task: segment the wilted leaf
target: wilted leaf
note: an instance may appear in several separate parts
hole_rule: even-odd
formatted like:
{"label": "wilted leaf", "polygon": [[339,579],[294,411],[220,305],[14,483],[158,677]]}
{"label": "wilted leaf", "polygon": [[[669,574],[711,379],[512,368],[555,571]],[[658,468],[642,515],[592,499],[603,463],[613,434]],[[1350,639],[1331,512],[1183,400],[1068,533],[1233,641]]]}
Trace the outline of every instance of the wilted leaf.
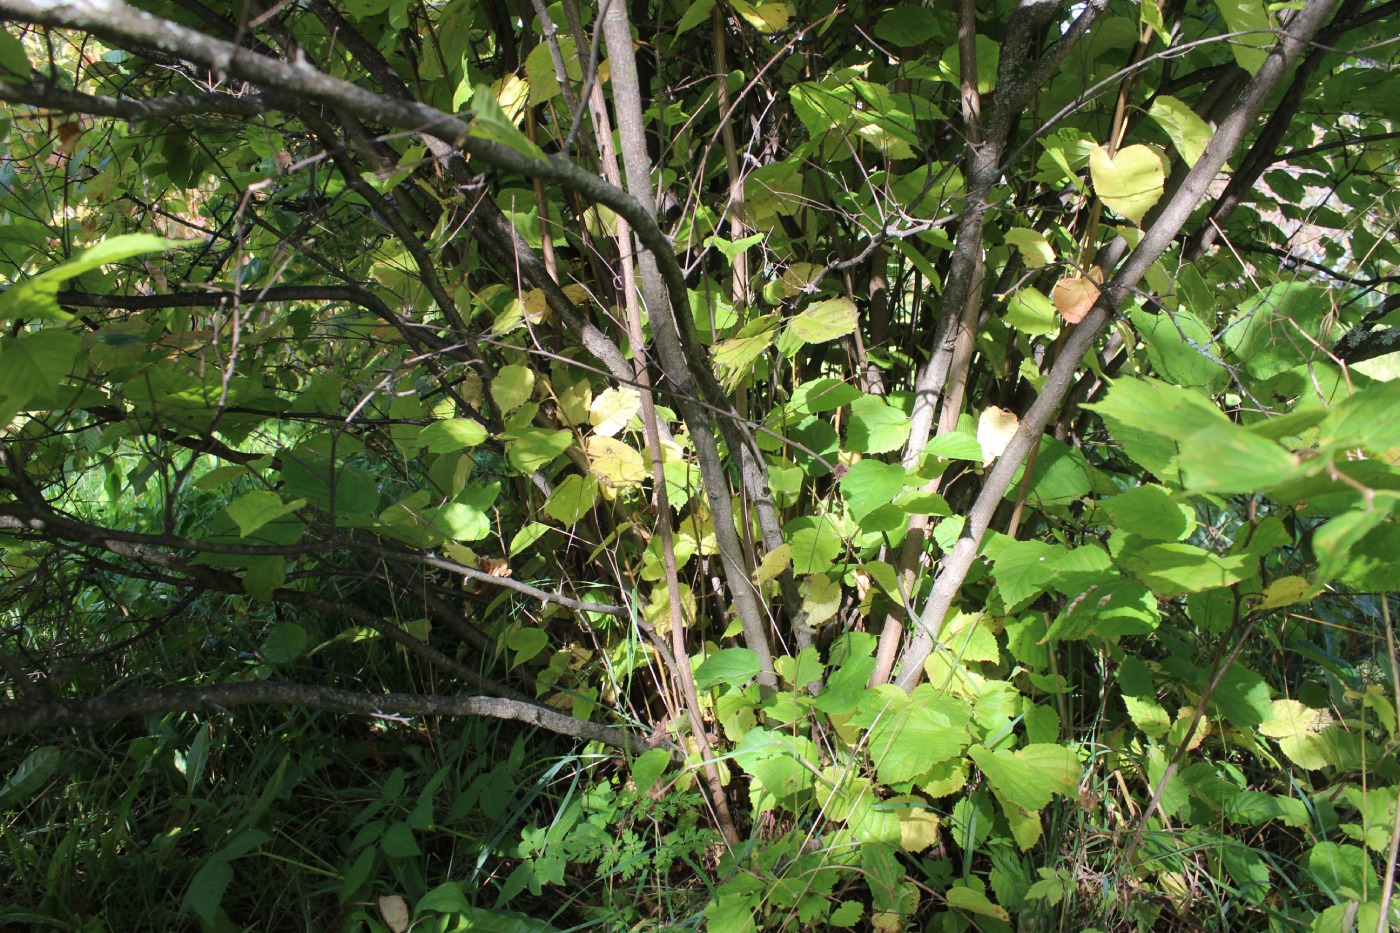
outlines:
{"label": "wilted leaf", "polygon": [[1069,323],[1076,324],[1083,320],[1099,297],[1102,274],[1098,267],[1091,267],[1088,276],[1073,275],[1060,279],[1052,289],[1051,300],[1059,314]]}

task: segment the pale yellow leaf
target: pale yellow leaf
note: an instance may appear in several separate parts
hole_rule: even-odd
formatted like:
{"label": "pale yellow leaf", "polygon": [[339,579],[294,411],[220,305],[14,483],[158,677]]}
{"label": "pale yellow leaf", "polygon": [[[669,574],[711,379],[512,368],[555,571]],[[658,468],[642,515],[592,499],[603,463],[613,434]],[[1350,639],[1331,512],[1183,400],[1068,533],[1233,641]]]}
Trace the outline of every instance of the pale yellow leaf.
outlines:
{"label": "pale yellow leaf", "polygon": [[1019,425],[1019,417],[1013,412],[1007,411],[997,406],[990,406],[983,411],[979,419],[977,438],[982,448],[984,465],[989,463],[1002,454],[1010,440],[1014,437]]}
{"label": "pale yellow leaf", "polygon": [[792,547],[785,543],[766,553],[754,573],[756,582],[761,585],[775,579],[791,565],[792,559]]}
{"label": "pale yellow leaf", "polygon": [[641,453],[617,439],[595,434],[587,438],[586,447],[591,472],[612,487],[619,488],[638,484],[644,481],[648,474]]}
{"label": "pale yellow leaf", "polygon": [[594,434],[609,437],[614,436],[624,429],[641,408],[641,398],[639,392],[633,388],[624,386],[616,389],[607,389],[594,398],[590,407],[590,419]]}

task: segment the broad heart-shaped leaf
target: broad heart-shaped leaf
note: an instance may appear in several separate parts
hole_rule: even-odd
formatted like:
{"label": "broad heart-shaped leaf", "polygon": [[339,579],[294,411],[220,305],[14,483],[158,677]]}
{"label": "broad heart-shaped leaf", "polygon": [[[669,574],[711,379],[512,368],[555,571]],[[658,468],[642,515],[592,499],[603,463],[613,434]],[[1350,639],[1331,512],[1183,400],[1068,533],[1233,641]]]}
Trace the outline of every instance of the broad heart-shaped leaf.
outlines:
{"label": "broad heart-shaped leaf", "polygon": [[1272,440],[1258,436],[1245,428],[1228,422],[1214,425],[1198,432],[1184,442],[1177,460],[1184,488],[1190,491],[1235,494],[1255,492],[1291,480],[1305,469],[1297,457]]}
{"label": "broad heart-shaped leaf", "polygon": [[884,13],[874,27],[875,36],[885,42],[902,47],[917,47],[926,43],[937,34],[938,29],[936,16],[932,10],[921,6],[903,5],[895,7]]}
{"label": "broad heart-shaped leaf", "polygon": [[1080,593],[1074,594],[1067,608],[1051,625],[1045,637],[1046,641],[1076,640],[1096,636],[1102,638],[1151,633],[1161,621],[1156,598],[1149,589],[1141,583],[1121,576],[1107,575]]}
{"label": "broad heart-shaped leaf", "polygon": [[586,445],[590,471],[602,481],[615,489],[639,484],[649,476],[646,464],[641,453],[618,439],[595,434],[589,436]]}
{"label": "broad heart-shaped leaf", "polygon": [[452,418],[433,422],[426,426],[418,435],[418,443],[426,446],[431,453],[446,453],[480,445],[489,435],[485,428],[472,419]]}
{"label": "broad heart-shaped leaf", "polygon": [[1321,842],[1308,852],[1305,863],[1308,872],[1322,889],[1333,895],[1362,900],[1374,897],[1381,886],[1370,858],[1364,849],[1354,845],[1346,845],[1330,842]]}
{"label": "broad heart-shaped leaf", "polygon": [[904,485],[906,471],[902,465],[886,463],[871,459],[863,459],[851,467],[840,481],[841,490],[852,516],[857,522],[876,507],[890,503],[899,495]]}
{"label": "broad heart-shaped leaf", "polygon": [[1250,568],[1251,558],[1247,555],[1220,556],[1192,545],[1174,543],[1170,544],[1155,544],[1125,552],[1119,559],[1120,566],[1145,584],[1158,596],[1170,597],[1203,592],[1237,583],[1256,571]]}
{"label": "broad heart-shaped leaf", "polygon": [[804,516],[789,522],[785,529],[787,543],[791,545],[793,572],[799,575],[822,573],[830,569],[843,550],[845,545],[836,525],[830,516]]}
{"label": "broad heart-shaped leaf", "polygon": [[[1261,676],[1248,668],[1236,663],[1224,673],[1212,698],[1213,705],[1234,725],[1242,730],[1251,730],[1269,720],[1273,714],[1268,686]],[[1197,683],[1204,689],[1208,671],[1202,671]]]}
{"label": "broad heart-shaped leaf", "polygon": [[295,511],[307,503],[305,499],[299,499],[286,504],[276,492],[261,490],[248,493],[231,502],[226,508],[227,513],[238,524],[241,537],[247,537],[269,522]]}
{"label": "broad heart-shaped leaf", "polygon": [[[15,337],[0,338],[0,397],[8,398],[17,410],[27,400],[35,397],[48,398],[54,395],[71,370],[75,358],[81,346],[80,337],[66,330],[49,328]],[[22,287],[14,286],[11,291]]]}
{"label": "broad heart-shaped leaf", "polygon": [[969,755],[986,776],[993,787],[1011,803],[1026,810],[1035,811],[1047,805],[1055,794],[1068,795],[1074,793],[1083,771],[1073,749],[1058,744],[1033,744],[1017,751],[993,750],[981,745],[974,745],[969,750]]}
{"label": "broad heart-shaped leaf", "polygon": [[1267,58],[1268,52],[1276,40],[1275,25],[1266,0],[1216,0],[1216,4],[1225,20],[1228,32],[1244,34],[1231,37],[1229,44],[1238,65],[1252,76],[1256,74]]}
{"label": "broad heart-shaped leaf", "polygon": [[296,659],[306,647],[309,637],[305,629],[297,623],[284,622],[277,625],[269,633],[261,649],[262,658],[272,664],[284,664]]}
{"label": "broad heart-shaped leaf", "polygon": [[833,378],[821,378],[802,383],[793,393],[790,404],[793,411],[808,414],[816,414],[845,406],[861,396],[860,390],[851,385]]}
{"label": "broad heart-shaped leaf", "polygon": [[0,294],[0,321],[19,319],[71,320],[72,316],[58,307],[57,294],[62,284],[72,278],[104,265],[151,252],[161,252],[186,245],[180,242],[146,234],[128,234],[110,238],[92,247],[65,263],[18,283]]}
{"label": "broad heart-shaped leaf", "polygon": [[1089,160],[1090,170],[1095,192],[1106,205],[1135,224],[1139,224],[1146,213],[1160,198],[1164,190],[1165,170],[1161,156],[1154,148],[1136,143],[1111,155],[1106,147],[1098,146],[1090,151]]}
{"label": "broad heart-shaped leaf", "polygon": [[1153,371],[1171,384],[1202,389],[1209,393],[1217,392],[1229,383],[1229,373],[1212,346],[1214,339],[1209,329],[1195,314],[1184,311],[1155,313],[1142,309],[1131,309],[1128,315],[1144,342]]}
{"label": "broad heart-shaped leaf", "polygon": [[800,313],[788,319],[778,344],[779,350],[785,357],[792,357],[802,345],[831,341],[851,333],[857,327],[857,308],[852,300],[842,297],[818,302]]}
{"label": "broad heart-shaped leaf", "polygon": [[520,364],[513,364],[500,368],[490,384],[490,389],[493,399],[504,414],[511,412],[528,401],[532,394],[536,379],[534,371],[528,367]]}
{"label": "broad heart-shaped leaf", "polygon": [[1345,447],[1360,447],[1380,455],[1392,448],[1400,447],[1400,379],[1372,385],[1348,397],[1329,411],[1320,428],[1320,443]]}
{"label": "broad heart-shaped leaf", "polygon": [[733,686],[742,686],[756,677],[760,669],[760,663],[757,654],[750,649],[734,647],[722,649],[706,658],[695,671],[696,688],[707,689],[721,683]]}
{"label": "broad heart-shaped leaf", "polygon": [[948,717],[933,707],[911,704],[909,708],[889,711],[880,716],[870,728],[867,750],[882,782],[888,784],[910,781],[927,772],[935,765],[958,756],[971,740],[965,726],[950,721]]}
{"label": "broad heart-shaped leaf", "polygon": [[1142,485],[1100,502],[1100,507],[1116,528],[1141,538],[1157,541],[1180,541],[1187,537],[1196,527],[1194,512],[1189,505],[1173,500],[1170,492],[1163,487],[1155,485]]}
{"label": "broad heart-shaped leaf", "polygon": [[892,452],[902,446],[909,437],[910,419],[903,411],[893,406],[884,398],[872,395],[864,395],[851,403],[851,415],[847,433],[847,450],[871,454]]}
{"label": "broad heart-shaped leaf", "polygon": [[1174,479],[1177,474],[1176,460],[1179,449],[1187,445],[1196,434],[1211,427],[1232,424],[1209,399],[1198,393],[1149,378],[1121,378],[1114,383],[1103,401],[1084,406],[1098,412],[1130,458],[1162,479]]}
{"label": "broad heart-shaped leaf", "polygon": [[1014,228],[1005,232],[1004,238],[1006,242],[1016,247],[1020,252],[1028,268],[1038,268],[1054,261],[1055,257],[1054,250],[1044,236],[1037,231],[1025,228]]}
{"label": "broad heart-shaped leaf", "polygon": [[507,456],[511,464],[518,470],[527,475],[546,466],[564,452],[572,443],[572,433],[566,430],[552,430],[545,428],[527,427],[515,432],[513,438],[507,442]]}
{"label": "broad heart-shaped leaf", "polygon": [[615,436],[625,428],[641,408],[641,395],[636,389],[626,386],[619,388],[609,388],[595,397],[590,406],[589,419],[595,435],[610,437]]}
{"label": "broad heart-shaped leaf", "polygon": [[711,349],[716,367],[720,370],[721,380],[727,390],[731,391],[749,375],[755,361],[770,348],[777,335],[779,320],[777,315],[766,315],[747,324],[735,337],[717,342]]}
{"label": "broad heart-shaped leaf", "polygon": [[670,752],[663,748],[655,748],[647,751],[633,761],[631,765],[631,772],[634,784],[639,792],[646,792],[650,790],[657,780],[664,772],[670,760]]}
{"label": "broad heart-shaped leaf", "polygon": [[558,483],[543,507],[544,513],[566,527],[571,527],[583,518],[597,501],[599,490],[599,480],[593,475],[581,476],[577,474],[571,474]]}
{"label": "broad heart-shaped leaf", "polygon": [[1058,569],[1063,558],[1068,552],[1065,547],[1034,540],[1012,542],[997,557],[994,566],[997,587],[1008,613],[1016,612],[1048,588]]}
{"label": "broad heart-shaped leaf", "polygon": [[1157,95],[1147,113],[1166,133],[1186,164],[1193,167],[1213,135],[1213,129],[1182,101],[1170,95]]}

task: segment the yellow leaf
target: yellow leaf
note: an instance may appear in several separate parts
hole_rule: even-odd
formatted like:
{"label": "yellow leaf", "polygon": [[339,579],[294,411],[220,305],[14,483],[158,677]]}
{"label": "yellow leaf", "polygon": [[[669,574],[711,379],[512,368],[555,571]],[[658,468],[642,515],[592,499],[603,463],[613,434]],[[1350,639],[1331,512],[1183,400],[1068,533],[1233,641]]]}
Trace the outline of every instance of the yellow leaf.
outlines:
{"label": "yellow leaf", "polygon": [[623,430],[640,409],[641,405],[640,393],[628,386],[616,389],[607,389],[594,398],[590,407],[590,415],[589,419],[593,426],[595,435],[611,437]]}
{"label": "yellow leaf", "polygon": [[1162,159],[1156,149],[1137,143],[1112,154],[1104,146],[1097,146],[1089,153],[1089,166],[1095,192],[1105,205],[1137,225],[1163,194],[1166,174]]}
{"label": "yellow leaf", "polygon": [[759,586],[776,578],[792,564],[792,549],[790,545],[785,543],[766,553],[755,572],[755,579]]}
{"label": "yellow leaf", "polygon": [[644,481],[648,475],[641,453],[624,443],[614,438],[594,434],[587,439],[586,448],[591,472],[612,487],[619,488],[638,484]]}
{"label": "yellow leaf", "polygon": [[1019,428],[1019,419],[1014,412],[1007,411],[996,406],[990,406],[983,411],[979,419],[977,438],[983,450],[984,465],[988,464],[1002,453]]}
{"label": "yellow leaf", "polygon": [[1286,576],[1275,580],[1265,589],[1258,607],[1261,611],[1288,606],[1305,600],[1313,588],[1307,579],[1299,576]]}

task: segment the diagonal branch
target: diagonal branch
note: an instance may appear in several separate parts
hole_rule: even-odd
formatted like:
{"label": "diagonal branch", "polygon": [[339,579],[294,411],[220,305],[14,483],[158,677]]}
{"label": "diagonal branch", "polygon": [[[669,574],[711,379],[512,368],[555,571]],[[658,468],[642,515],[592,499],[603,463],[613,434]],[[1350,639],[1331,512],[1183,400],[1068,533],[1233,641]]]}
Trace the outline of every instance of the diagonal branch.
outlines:
{"label": "diagonal branch", "polygon": [[[968,516],[963,535],[940,563],[932,592],[921,613],[918,629],[903,656],[896,682],[910,692],[923,677],[923,665],[934,646],[939,632],[973,564],[994,511],[1073,384],[1080,363],[1118,307],[1175,238],[1286,75],[1294,68],[1314,35],[1331,16],[1338,0],[1312,0],[1293,18],[1231,112],[1224,119],[1197,162],[1120,269],[1102,289],[1099,299],[1084,320],[1074,328],[1046,379],[1039,396],[1023,418],[1016,433],[988,475]],[[1115,267],[1126,246],[1117,239],[1096,262],[1105,270]]]}

